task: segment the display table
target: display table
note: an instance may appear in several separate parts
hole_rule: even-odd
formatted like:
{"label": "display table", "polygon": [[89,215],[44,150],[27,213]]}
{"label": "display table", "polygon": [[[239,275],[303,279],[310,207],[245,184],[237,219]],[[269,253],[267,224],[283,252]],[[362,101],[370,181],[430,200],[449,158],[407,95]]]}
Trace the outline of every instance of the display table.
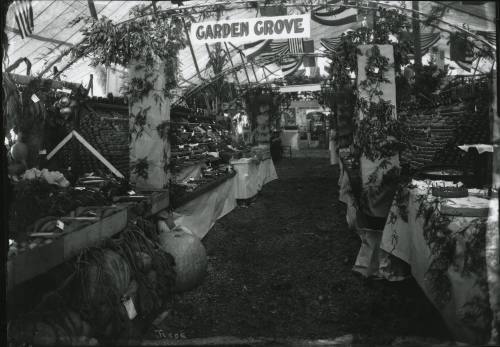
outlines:
{"label": "display table", "polygon": [[299,134],[298,130],[294,129],[295,130],[286,130],[286,129],[281,132],[280,140],[281,138],[282,146],[290,146],[292,150],[299,150]]}
{"label": "display table", "polygon": [[270,158],[259,161],[258,159],[250,158],[244,158],[236,160],[231,160],[230,162],[237,173],[236,178],[236,199],[248,199],[254,197],[262,188],[266,184],[278,178],[273,162]]}
{"label": "display table", "polygon": [[412,275],[434,305],[438,309],[456,340],[476,344],[484,343],[497,333],[491,331],[495,325],[492,313],[498,313],[498,202],[497,198],[489,200],[484,197],[484,191],[476,191],[476,197],[471,194],[464,198],[438,198],[433,196],[427,183],[420,181],[413,181],[411,185],[405,188],[395,198],[380,240],[379,275],[391,280],[402,280],[405,276],[396,260],[401,260],[408,264]]}
{"label": "display table", "polygon": [[173,217],[175,225],[184,227],[192,233],[201,239],[205,236],[219,218],[221,218],[233,210],[237,206],[236,201],[236,176],[231,176],[224,180],[216,182],[208,188],[196,193],[192,199],[184,199],[175,209],[173,213]]}

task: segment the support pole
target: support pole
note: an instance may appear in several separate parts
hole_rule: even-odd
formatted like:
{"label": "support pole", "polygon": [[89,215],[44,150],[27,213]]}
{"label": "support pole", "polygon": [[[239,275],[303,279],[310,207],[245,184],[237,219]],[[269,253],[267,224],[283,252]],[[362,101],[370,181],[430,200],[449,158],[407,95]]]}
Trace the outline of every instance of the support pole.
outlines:
{"label": "support pole", "polygon": [[251,63],[251,67],[256,81],[258,80],[254,67],[254,65],[255,64]]}
{"label": "support pole", "polygon": [[187,39],[188,45],[190,49],[191,54],[193,59],[194,65],[199,78],[200,78],[201,81],[202,79],[200,71],[194,51],[192,45],[189,34],[187,30],[187,29],[184,17],[182,17],[183,26]]}
{"label": "support pole", "polygon": [[419,9],[419,5],[418,1],[412,1],[412,8],[414,12],[412,14],[412,19],[413,35],[415,51],[415,64],[417,72],[421,67],[422,65],[421,47],[420,42],[420,34]]}
{"label": "support pole", "polygon": [[238,86],[240,86],[240,83],[238,77],[237,72],[234,68],[234,66],[232,58],[226,42],[224,42],[224,43],[228,57],[234,72],[235,78],[237,82]]}
{"label": "support pole", "polygon": [[245,74],[248,81],[249,84],[250,82],[250,81],[247,69],[246,68],[246,64],[244,62],[244,58],[242,53],[240,50],[239,54],[240,52],[240,57],[242,61],[242,64],[244,67]]}

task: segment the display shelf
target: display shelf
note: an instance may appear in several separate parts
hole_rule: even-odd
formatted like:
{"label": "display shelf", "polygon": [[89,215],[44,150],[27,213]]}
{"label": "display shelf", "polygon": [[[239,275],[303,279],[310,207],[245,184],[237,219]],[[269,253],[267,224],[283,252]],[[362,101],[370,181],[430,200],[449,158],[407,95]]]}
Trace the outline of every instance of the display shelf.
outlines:
{"label": "display shelf", "polygon": [[101,242],[111,237],[125,228],[127,223],[127,209],[124,207],[118,207],[94,207],[101,216],[99,220],[93,223],[82,226],[69,224],[59,238],[54,239],[51,243],[40,245],[32,249],[18,254],[7,261],[7,290],[10,291],[18,285],[46,272],[60,264],[76,256],[83,250],[89,247],[95,246]]}
{"label": "display shelf", "polygon": [[214,189],[236,175],[236,172],[232,172],[227,174],[205,184],[197,188],[193,192],[188,192],[179,196],[171,198],[171,205],[174,209],[179,207],[193,200],[207,192]]}

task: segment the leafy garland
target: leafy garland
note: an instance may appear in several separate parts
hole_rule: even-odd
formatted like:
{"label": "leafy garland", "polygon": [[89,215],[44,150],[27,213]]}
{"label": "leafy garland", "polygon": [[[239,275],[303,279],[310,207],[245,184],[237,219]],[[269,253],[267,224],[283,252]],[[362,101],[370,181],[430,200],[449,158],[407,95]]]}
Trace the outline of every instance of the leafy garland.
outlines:
{"label": "leafy garland", "polygon": [[72,23],[76,24],[83,19],[87,25],[82,30],[84,42],[71,50],[74,57],[90,57],[92,66],[102,65],[109,66],[116,64],[127,67],[132,61],[143,61],[145,68],[150,71],[158,60],[165,63],[164,72],[166,81],[165,94],[177,86],[177,79],[179,62],[178,57],[178,51],[185,47],[185,43],[182,19],[177,16],[156,16],[152,9],[143,4],[131,8],[129,14],[134,20],[116,24],[104,15],[97,20],[90,17],[79,17]]}
{"label": "leafy garland", "polygon": [[[415,203],[417,207],[416,219],[423,218],[423,236],[430,249],[432,260],[425,275],[425,279],[430,285],[430,290],[438,307],[443,308],[451,299],[451,289],[452,285],[447,270],[453,267],[464,276],[477,276],[477,284],[481,293],[488,293],[487,271],[484,259],[484,252],[486,244],[486,224],[482,218],[476,218],[467,227],[457,231],[450,231],[449,226],[453,218],[440,213],[440,206],[447,201],[436,197],[429,199],[431,193],[430,188],[426,194],[418,194],[415,198]],[[461,307],[459,312],[461,321],[475,331],[487,338],[489,325],[492,315],[487,296],[476,294]],[[396,193],[395,199],[397,203],[399,215],[391,211],[388,218],[388,223],[394,224],[399,217],[408,223],[408,205],[412,186],[408,184],[400,188]],[[454,263],[457,241],[460,239],[464,240],[463,265],[460,269]],[[392,243],[394,248],[398,241],[398,237],[395,227],[392,237]]]}
{"label": "leafy garland", "polygon": [[[357,127],[354,139],[354,147],[358,154],[358,158],[362,154],[372,161],[382,158],[389,158],[405,148],[408,143],[408,131],[403,122],[393,117],[395,106],[389,101],[381,99],[383,93],[380,88],[381,84],[389,82],[385,75],[389,68],[388,58],[381,55],[378,45],[374,45],[367,53],[369,53],[367,64],[365,68],[367,79],[360,82],[359,86],[368,92],[368,98],[358,97],[357,107],[364,116],[363,119],[356,122]],[[378,102],[373,101],[374,97],[379,98]]]}

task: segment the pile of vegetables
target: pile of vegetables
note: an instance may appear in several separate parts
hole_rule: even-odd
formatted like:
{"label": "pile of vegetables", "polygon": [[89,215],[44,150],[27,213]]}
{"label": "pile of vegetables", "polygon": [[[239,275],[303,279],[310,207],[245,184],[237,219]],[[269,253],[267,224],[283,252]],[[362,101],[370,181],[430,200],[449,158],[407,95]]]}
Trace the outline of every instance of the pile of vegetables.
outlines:
{"label": "pile of vegetables", "polygon": [[160,309],[170,307],[176,277],[173,257],[161,249],[156,227],[153,223],[142,219],[137,219],[130,222],[125,230],[99,247],[93,247],[83,252],[76,261],[74,271],[58,289],[46,295],[44,299],[31,313],[21,316],[10,322],[8,334],[9,342],[26,343],[42,343],[51,345],[62,344],[67,345],[77,343],[95,344],[97,340],[111,343],[113,339],[122,338],[138,337],[143,329],[147,329]]}

